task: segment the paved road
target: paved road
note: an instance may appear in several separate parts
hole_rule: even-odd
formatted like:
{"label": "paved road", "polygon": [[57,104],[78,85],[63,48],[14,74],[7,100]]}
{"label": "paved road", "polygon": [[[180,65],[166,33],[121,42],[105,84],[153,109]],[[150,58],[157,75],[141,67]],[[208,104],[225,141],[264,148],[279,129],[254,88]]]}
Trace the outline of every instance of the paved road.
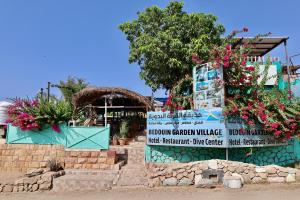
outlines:
{"label": "paved road", "polygon": [[51,192],[37,193],[9,194],[0,194],[0,199],[3,200],[186,200],[251,200],[255,199],[264,200],[296,200],[300,198],[300,184],[286,185],[282,185],[249,185],[240,190],[230,190],[222,188],[210,189],[199,189],[192,187],[181,187],[146,189],[139,188],[115,189],[109,191],[95,192],[83,192],[55,193]]}

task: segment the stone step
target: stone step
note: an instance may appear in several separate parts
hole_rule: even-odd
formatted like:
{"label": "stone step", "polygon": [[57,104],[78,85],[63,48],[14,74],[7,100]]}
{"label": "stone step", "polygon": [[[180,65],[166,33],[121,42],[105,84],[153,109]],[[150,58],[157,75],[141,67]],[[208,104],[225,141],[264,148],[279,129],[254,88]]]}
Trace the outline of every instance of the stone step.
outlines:
{"label": "stone step", "polygon": [[111,176],[112,175],[107,176],[103,175],[95,175],[69,174],[64,176],[54,179],[53,184],[53,191],[55,192],[76,191],[99,191],[111,189],[113,182],[117,175]]}
{"label": "stone step", "polygon": [[65,171],[66,175],[86,175],[97,176],[101,176],[105,177],[109,176],[109,177],[117,175],[119,172],[119,170],[95,170],[79,169],[66,169]]}
{"label": "stone step", "polygon": [[144,166],[129,165],[125,165],[127,166],[123,167],[120,173],[119,178],[117,182],[117,186],[123,187],[124,186],[147,186],[148,184],[148,180],[146,175]]}

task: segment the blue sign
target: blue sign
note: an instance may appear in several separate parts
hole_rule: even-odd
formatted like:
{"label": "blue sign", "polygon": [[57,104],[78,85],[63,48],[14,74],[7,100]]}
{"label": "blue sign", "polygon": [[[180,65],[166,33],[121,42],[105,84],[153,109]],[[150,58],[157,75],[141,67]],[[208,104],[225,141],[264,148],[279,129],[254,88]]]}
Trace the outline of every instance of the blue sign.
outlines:
{"label": "blue sign", "polygon": [[202,147],[218,147],[222,148],[227,147],[226,132],[224,120],[222,114],[222,109],[201,109],[196,111],[188,110],[178,111],[174,113],[166,112],[148,112],[147,117],[147,145],[158,145],[179,146]]}
{"label": "blue sign", "polygon": [[222,148],[245,147],[257,147],[268,146],[285,145],[286,143],[280,143],[275,139],[273,135],[257,127],[249,129],[240,121],[235,121],[225,122],[223,117],[221,108],[216,108],[212,109],[186,110],[173,112],[147,112],[147,145],[154,145],[178,146],[197,147],[209,147]]}

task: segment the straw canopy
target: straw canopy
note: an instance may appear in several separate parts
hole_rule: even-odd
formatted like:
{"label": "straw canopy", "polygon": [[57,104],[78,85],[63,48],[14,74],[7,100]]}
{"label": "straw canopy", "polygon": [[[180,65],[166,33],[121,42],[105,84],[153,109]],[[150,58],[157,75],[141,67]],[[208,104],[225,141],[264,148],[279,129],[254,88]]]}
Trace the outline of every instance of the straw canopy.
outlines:
{"label": "straw canopy", "polygon": [[88,87],[73,95],[72,102],[76,109],[77,108],[85,106],[99,102],[103,101],[106,98],[121,99],[128,101],[132,106],[136,106],[143,107],[147,110],[151,110],[152,108],[152,104],[149,98],[148,98],[137,93],[123,88],[107,87]]}

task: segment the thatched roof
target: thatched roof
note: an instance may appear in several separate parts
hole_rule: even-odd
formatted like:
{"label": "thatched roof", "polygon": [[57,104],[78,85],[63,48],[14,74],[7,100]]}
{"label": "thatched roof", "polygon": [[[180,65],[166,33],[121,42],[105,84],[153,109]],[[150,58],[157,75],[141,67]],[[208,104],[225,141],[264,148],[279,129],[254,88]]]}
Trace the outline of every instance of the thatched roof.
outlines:
{"label": "thatched roof", "polygon": [[133,100],[139,103],[144,106],[147,110],[151,110],[152,109],[152,105],[151,100],[135,92],[123,88],[107,87],[88,87],[73,95],[72,102],[75,107],[76,108],[84,106],[91,104],[97,100],[102,98],[106,95],[111,95],[109,94],[116,95],[121,95],[128,99]]}

